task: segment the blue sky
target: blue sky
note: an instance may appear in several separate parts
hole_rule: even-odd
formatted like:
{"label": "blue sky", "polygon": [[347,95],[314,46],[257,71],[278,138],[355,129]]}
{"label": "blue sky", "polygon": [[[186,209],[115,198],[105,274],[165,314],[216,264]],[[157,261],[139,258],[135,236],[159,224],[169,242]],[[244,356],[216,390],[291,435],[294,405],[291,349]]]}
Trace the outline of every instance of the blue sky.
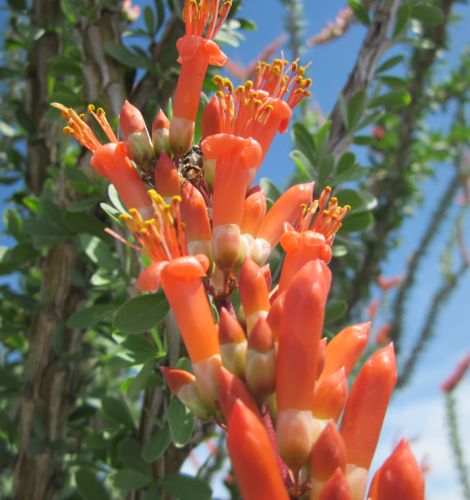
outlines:
{"label": "blue sky", "polygon": [[[440,383],[452,370],[458,360],[470,350],[470,322],[463,321],[470,295],[470,283],[467,278],[449,302],[436,327],[437,337],[424,354],[411,384],[394,397],[386,421],[375,463],[376,467],[389,453],[400,437],[413,438],[413,447],[418,459],[425,457],[431,468],[427,481],[427,498],[433,500],[462,498],[458,488],[457,478],[450,453],[443,418],[444,401],[439,389]],[[308,74],[313,78],[312,99],[327,115],[335,102],[353,65],[365,31],[361,26],[355,25],[342,40],[310,50],[304,54],[305,61],[313,61]],[[246,33],[246,39],[237,49],[223,48],[235,62],[247,63],[254,59],[266,45],[283,32],[284,9],[277,0],[245,0],[242,15],[254,20],[258,27],[256,31]],[[401,244],[391,256],[384,269],[384,274],[394,276],[402,274],[408,256],[416,243],[443,185],[447,173],[445,167],[441,167],[437,176],[425,184],[425,202],[405,224],[401,233]],[[438,257],[444,240],[444,234],[434,245],[420,270],[417,285],[411,296],[406,318],[406,330],[412,338],[421,326],[422,314],[430,300],[432,292],[439,283]],[[278,185],[283,185],[294,168],[288,154],[292,147],[288,133],[277,138],[261,169],[261,175],[269,177]],[[306,1],[304,12],[306,34],[315,35],[346,3],[338,0]],[[470,18],[469,8],[462,6],[458,9],[465,14],[465,20],[452,33],[452,50],[446,62],[450,65],[455,64],[459,52],[470,40],[469,30]],[[470,384],[468,378],[457,391],[461,424],[470,421]],[[463,448],[470,454],[470,428],[464,427]],[[436,116],[432,122],[432,127],[440,127],[445,122]],[[133,2],[143,6],[148,2]],[[0,196],[0,200],[6,195],[4,191]]]}

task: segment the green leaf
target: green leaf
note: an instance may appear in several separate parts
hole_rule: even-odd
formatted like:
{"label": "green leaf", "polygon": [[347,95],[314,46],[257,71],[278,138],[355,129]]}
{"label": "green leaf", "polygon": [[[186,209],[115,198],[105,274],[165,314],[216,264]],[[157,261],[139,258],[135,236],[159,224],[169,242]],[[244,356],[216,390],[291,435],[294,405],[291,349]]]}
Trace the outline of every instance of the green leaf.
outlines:
{"label": "green leaf", "polygon": [[35,249],[29,244],[21,243],[10,249],[4,248],[4,252],[0,257],[0,275],[7,274],[17,271],[20,266],[36,258],[38,255]]}
{"label": "green leaf", "polygon": [[149,463],[152,463],[162,456],[171,442],[171,437],[168,422],[164,427],[155,434],[145,446],[142,453],[142,456],[145,461]]}
{"label": "green leaf", "polygon": [[402,55],[398,55],[392,57],[388,59],[377,68],[376,73],[380,73],[388,70],[392,68],[404,60],[404,56]]}
{"label": "green leaf", "polygon": [[75,475],[75,480],[80,494],[84,500],[105,500],[110,498],[107,491],[100,480],[96,476],[94,472],[88,468],[82,467],[77,472]]}
{"label": "green leaf", "polygon": [[313,136],[313,139],[315,147],[317,160],[318,162],[323,156],[327,150],[329,138],[329,134],[331,126],[331,122],[327,120]]}
{"label": "green leaf", "polygon": [[[130,398],[137,398],[140,391],[146,388],[147,383],[149,379],[153,374],[155,362],[154,357],[154,352],[151,353],[152,359],[147,359],[143,366],[139,372],[131,381],[127,389],[127,393]],[[128,338],[137,338],[135,335]]]}
{"label": "green leaf", "polygon": [[353,95],[348,101],[347,106],[347,130],[350,134],[354,130],[356,126],[360,121],[363,115],[366,108],[367,102],[367,94],[365,90],[360,90]]}
{"label": "green leaf", "polygon": [[108,396],[104,396],[101,402],[103,410],[105,413],[115,421],[122,424],[128,428],[133,429],[134,425],[133,419],[129,409],[125,402],[123,400]]}
{"label": "green leaf", "polygon": [[442,24],[444,21],[444,16],[442,11],[439,7],[431,5],[416,5],[412,7],[411,16],[425,24],[432,26],[436,26]]}
{"label": "green leaf", "polygon": [[396,89],[401,90],[406,89],[408,86],[408,81],[398,77],[386,75],[382,76],[379,76],[378,79],[386,85],[392,89]]}
{"label": "green leaf", "polygon": [[158,483],[162,488],[171,493],[174,498],[180,500],[210,500],[212,496],[212,491],[210,487],[207,483],[200,479],[182,474],[176,474],[174,475],[169,475],[159,480]]}
{"label": "green leaf", "polygon": [[142,333],[158,325],[164,320],[169,308],[168,303],[163,293],[143,295],[131,299],[125,303],[119,308],[114,316],[113,321],[114,327],[128,333]]}
{"label": "green leaf", "polygon": [[101,239],[95,236],[81,235],[80,240],[81,245],[85,253],[91,261],[106,270],[112,272],[120,269],[120,264],[106,243]]}
{"label": "green leaf", "polygon": [[137,69],[142,68],[151,69],[149,66],[149,61],[138,54],[132,51],[123,45],[109,41],[105,43],[105,52],[114,59],[120,63],[131,68]]}
{"label": "green leaf", "polygon": [[344,316],[347,312],[348,306],[347,302],[343,299],[332,299],[328,301],[325,315],[325,322],[329,323],[337,320]]}
{"label": "green leaf", "polygon": [[340,205],[346,205],[346,204],[351,206],[351,213],[345,218],[349,218],[353,214],[371,210],[376,207],[377,202],[376,198],[370,193],[365,191],[358,191],[351,189],[345,189],[334,194],[338,199]]}
{"label": "green leaf", "polygon": [[335,164],[335,159],[333,155],[329,154],[323,157],[321,162],[319,166],[319,178],[318,182],[322,188],[327,182],[330,175],[333,171]]}
{"label": "green leaf", "polygon": [[156,31],[158,32],[163,25],[165,18],[165,8],[162,0],[155,0],[155,4],[157,16],[157,26]]}
{"label": "green leaf", "polygon": [[370,22],[369,16],[367,10],[362,4],[359,0],[348,0],[348,3],[351,8],[352,9],[355,16],[358,21],[367,26],[371,23]]}
{"label": "green leaf", "polygon": [[90,328],[102,321],[110,319],[115,309],[115,305],[111,304],[98,304],[85,308],[74,313],[69,317],[66,324],[69,328],[76,329],[85,329]]}
{"label": "green leaf", "polygon": [[401,35],[406,29],[409,20],[411,15],[411,5],[407,4],[402,5],[397,14],[395,26],[393,34],[393,39],[395,39]]}
{"label": "green leaf", "polygon": [[317,155],[316,153],[315,144],[312,134],[309,131],[304,125],[297,121],[293,126],[293,138],[295,146],[298,149],[306,156],[310,163],[315,164]]}
{"label": "green leaf", "polygon": [[142,488],[146,486],[152,482],[152,477],[139,471],[131,469],[122,469],[118,470],[114,476],[114,483],[116,487],[122,490],[126,491],[130,491]]}
{"label": "green leaf", "polygon": [[186,445],[191,438],[194,427],[194,418],[191,412],[175,397],[171,401],[166,411],[170,429],[171,438],[176,447],[182,447]]}
{"label": "green leaf", "polygon": [[149,35],[153,37],[156,31],[156,24],[154,15],[153,11],[149,6],[145,6],[143,14],[144,16],[144,21]]}
{"label": "green leaf", "polygon": [[342,223],[341,232],[346,232],[346,233],[362,231],[367,229],[374,224],[374,218],[370,212],[362,212],[355,214],[348,214],[345,218]]}
{"label": "green leaf", "polygon": [[408,106],[411,102],[411,96],[407,91],[403,90],[395,90],[388,93],[379,96],[372,100],[369,105],[370,107],[385,106]]}
{"label": "green leaf", "polygon": [[117,446],[117,454],[121,463],[125,469],[126,468],[142,471],[145,474],[151,475],[151,469],[149,465],[142,457],[142,445],[135,439],[130,437],[126,437],[120,441]]}
{"label": "green leaf", "polygon": [[116,189],[113,184],[109,184],[108,189],[108,196],[113,206],[117,209],[119,213],[127,213],[127,211],[122,202]]}
{"label": "green leaf", "polygon": [[288,154],[295,163],[298,169],[307,181],[313,174],[316,178],[318,175],[312,164],[302,152],[298,150],[293,150]]}
{"label": "green leaf", "polygon": [[68,225],[71,230],[75,233],[86,234],[91,234],[102,238],[107,237],[104,224],[95,217],[88,213],[84,212],[67,212],[65,215],[65,221]]}

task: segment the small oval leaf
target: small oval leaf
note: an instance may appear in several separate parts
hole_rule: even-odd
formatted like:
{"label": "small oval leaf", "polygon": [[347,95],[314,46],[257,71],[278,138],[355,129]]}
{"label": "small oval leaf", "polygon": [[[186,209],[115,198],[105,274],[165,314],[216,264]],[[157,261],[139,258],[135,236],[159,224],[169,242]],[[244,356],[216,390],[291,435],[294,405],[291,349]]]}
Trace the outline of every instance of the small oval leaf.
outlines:
{"label": "small oval leaf", "polygon": [[117,311],[113,319],[113,326],[125,332],[134,334],[144,332],[160,324],[164,319],[169,309],[168,303],[163,293],[143,295],[131,299],[122,305]]}

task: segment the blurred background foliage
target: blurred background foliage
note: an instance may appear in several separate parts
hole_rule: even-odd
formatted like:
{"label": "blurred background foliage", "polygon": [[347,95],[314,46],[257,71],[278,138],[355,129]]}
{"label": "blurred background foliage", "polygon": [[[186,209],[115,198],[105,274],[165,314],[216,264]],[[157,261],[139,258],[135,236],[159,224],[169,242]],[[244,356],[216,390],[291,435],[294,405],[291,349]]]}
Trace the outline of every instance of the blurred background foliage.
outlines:
{"label": "blurred background foliage", "polygon": [[[211,480],[224,465],[225,449],[220,437],[205,463],[194,466],[195,478],[179,472],[192,449],[215,433],[212,426],[199,423],[164,386],[158,365],[187,366],[166,301],[161,294],[138,296],[133,283],[140,266],[132,251],[105,233],[106,226],[125,236],[117,216],[123,209],[115,190],[91,172],[87,154],[61,133],[63,124],[49,103],[57,101],[81,111],[90,101],[106,109],[113,124],[126,97],[142,110],[149,123],[160,107],[168,112],[178,72],[175,43],[182,34],[181,0],[141,1],[139,17],[130,2],[111,0],[8,0],[1,14],[5,33],[0,71],[2,102],[0,110],[0,180],[4,207],[4,246],[1,250],[0,417],[0,496],[4,498],[37,499],[175,498],[196,500],[211,497]],[[464,234],[466,212],[470,199],[470,168],[468,106],[470,79],[470,48],[461,48],[458,68],[437,77],[439,58],[446,58],[449,31],[456,22],[455,0],[350,0],[334,22],[317,35],[310,33],[303,17],[303,0],[283,0],[286,35],[266,48],[266,56],[282,48],[288,57],[299,57],[310,47],[328,43],[358,23],[365,26],[365,37],[347,81],[330,114],[324,117],[310,101],[303,104],[292,127],[292,182],[315,180],[317,193],[329,184],[341,202],[353,208],[335,242],[333,268],[335,279],[327,314],[326,335],[331,336],[344,325],[361,319],[385,260],[397,245],[397,232],[423,197],[423,182],[443,168],[445,188],[421,233],[410,235],[417,243],[390,303],[390,321],[387,333],[399,352],[400,385],[407,384],[447,298],[455,291],[470,265]],[[418,268],[444,223],[447,235],[442,244],[441,284],[434,294],[429,311],[421,311],[424,327],[411,341],[412,349],[401,350],[405,334],[403,322]],[[221,44],[238,45],[257,20],[244,19],[242,1],[235,1],[229,21],[219,36]],[[279,196],[281,189],[265,178],[260,182],[271,202]],[[440,129],[429,127],[429,119],[441,115],[452,116]],[[233,76],[250,76],[250,68],[227,67]],[[226,497],[238,498],[236,488],[227,476]],[[454,221],[445,217],[458,198],[460,202]],[[283,255],[278,252],[271,262],[274,277]],[[214,88],[210,74],[204,86],[208,96]]]}

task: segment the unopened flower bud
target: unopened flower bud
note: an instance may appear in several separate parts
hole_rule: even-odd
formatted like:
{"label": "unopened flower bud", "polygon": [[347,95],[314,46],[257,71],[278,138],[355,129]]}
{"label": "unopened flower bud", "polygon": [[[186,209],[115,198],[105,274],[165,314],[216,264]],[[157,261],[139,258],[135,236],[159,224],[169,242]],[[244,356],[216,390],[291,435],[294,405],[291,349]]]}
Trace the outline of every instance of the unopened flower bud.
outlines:
{"label": "unopened flower bud", "polygon": [[247,343],[244,331],[236,319],[223,307],[220,312],[219,328],[218,332],[222,362],[225,368],[234,374],[241,378],[245,377],[246,354],[247,348]]}
{"label": "unopened flower bud", "polygon": [[213,230],[212,241],[212,253],[217,266],[223,270],[230,270],[235,266],[239,258],[240,249],[241,245],[240,230],[239,226],[235,224],[226,224],[215,227]]}
{"label": "unopened flower bud", "polygon": [[151,142],[147,130],[140,132],[134,132],[128,136],[128,141],[131,159],[145,172],[152,175],[155,161],[155,156]]}
{"label": "unopened flower bud", "polygon": [[180,194],[180,181],[178,172],[174,163],[166,152],[163,152],[160,156],[156,164],[154,179],[155,177],[155,185],[156,189],[163,198],[167,199]]}
{"label": "unopened flower bud", "polygon": [[152,126],[152,141],[154,150],[156,155],[160,154],[164,151],[169,152],[169,131],[170,123],[164,112],[160,109],[153,121]]}
{"label": "unopened flower bud", "polygon": [[269,326],[264,318],[260,317],[249,335],[246,366],[246,380],[249,388],[259,401],[262,401],[273,392],[275,380],[275,350],[273,334]]}
{"label": "unopened flower bud", "polygon": [[214,355],[212,357],[193,363],[193,369],[196,379],[197,387],[202,400],[206,406],[212,410],[216,409],[218,405],[219,383],[221,364],[221,360],[220,355]]}
{"label": "unopened flower bud", "polygon": [[174,116],[173,117],[170,123],[169,138],[170,146],[171,150],[176,158],[179,158],[191,149],[194,132],[194,122],[185,118]]}
{"label": "unopened flower bud", "polygon": [[219,134],[221,130],[221,119],[219,98],[215,94],[207,105],[202,115],[201,125],[202,133],[202,140],[211,135]]}
{"label": "unopened flower bud", "polygon": [[183,370],[174,369],[165,367],[161,367],[165,380],[173,394],[191,411],[197,416],[202,419],[210,419],[210,411],[202,401],[198,391],[195,376]]}
{"label": "unopened flower bud", "polygon": [[130,135],[137,132],[147,132],[147,128],[143,117],[140,111],[128,101],[126,100],[120,112],[119,119],[119,123],[123,132],[125,137],[129,138]]}
{"label": "unopened flower bud", "polygon": [[308,460],[314,440],[314,423],[312,413],[307,410],[286,409],[278,411],[276,422],[277,443],[280,455],[289,468],[295,471],[299,471],[305,464]]}
{"label": "unopened flower bud", "polygon": [[265,278],[259,266],[251,258],[246,258],[240,270],[239,279],[239,289],[241,301],[245,312],[248,335],[250,333],[259,318],[265,318],[270,308],[269,293]]}
{"label": "unopened flower bud", "polygon": [[348,390],[344,367],[324,377],[316,384],[314,392],[313,410],[315,417],[326,420],[331,419],[336,422],[339,418],[345,405]]}

